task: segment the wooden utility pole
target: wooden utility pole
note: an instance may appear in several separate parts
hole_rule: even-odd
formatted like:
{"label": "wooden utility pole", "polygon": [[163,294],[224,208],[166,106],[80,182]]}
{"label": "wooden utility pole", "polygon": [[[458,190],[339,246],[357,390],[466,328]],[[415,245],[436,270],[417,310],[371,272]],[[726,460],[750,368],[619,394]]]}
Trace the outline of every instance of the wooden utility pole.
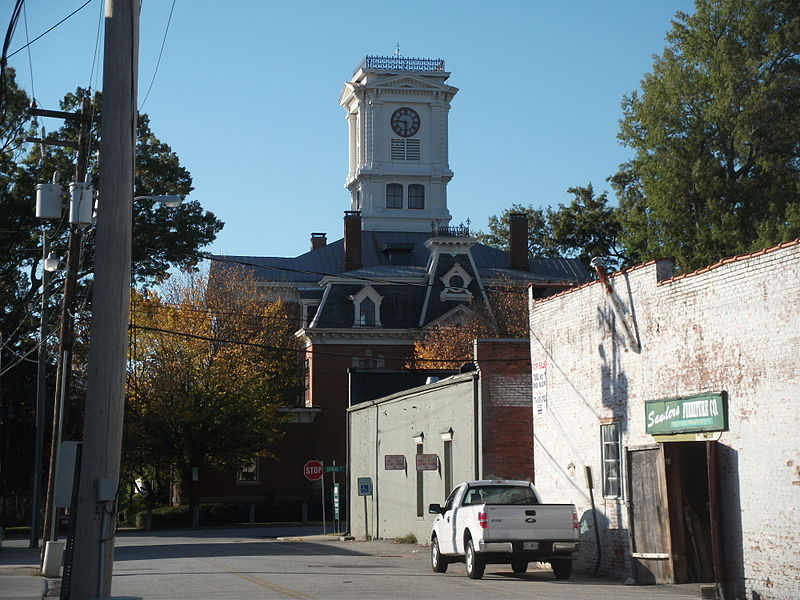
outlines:
{"label": "wooden utility pole", "polygon": [[[49,541],[56,539],[54,492],[58,456],[59,434],[63,422],[62,405],[69,397],[71,369],[71,360],[74,332],[74,323],[73,319],[81,244],[81,225],[73,223],[70,225],[65,278],[60,321],[58,357],[55,390],[47,491],[44,516],[43,539]],[[74,181],[84,183],[87,169],[91,121],[89,97],[84,97],[81,111],[77,114],[31,109],[32,114],[70,119],[80,119],[80,123]],[[43,561],[45,545],[43,542],[41,552]]]}
{"label": "wooden utility pole", "polygon": [[97,214],[96,255],[83,446],[72,570],[77,576],[71,587],[71,600],[110,597],[116,510],[116,495],[119,479],[129,316],[134,158],[134,141],[136,129],[136,92],[138,20],[138,0],[105,0],[105,36],[100,157],[102,170]]}

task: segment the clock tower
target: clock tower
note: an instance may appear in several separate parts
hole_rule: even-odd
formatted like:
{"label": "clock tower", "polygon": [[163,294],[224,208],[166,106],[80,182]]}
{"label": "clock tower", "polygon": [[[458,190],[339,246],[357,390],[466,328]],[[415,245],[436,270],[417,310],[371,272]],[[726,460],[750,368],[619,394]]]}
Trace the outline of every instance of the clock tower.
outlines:
{"label": "clock tower", "polygon": [[344,85],[339,103],[345,109],[349,132],[349,166],[345,185],[351,194],[351,210],[361,212],[363,229],[369,231],[403,231],[430,232],[434,226],[447,226],[451,218],[447,205],[446,186],[453,175],[448,163],[448,119],[451,100],[459,90],[445,83],[450,74],[445,69],[443,60],[411,58],[396,56],[383,57],[367,56],[355,71],[351,80]]}

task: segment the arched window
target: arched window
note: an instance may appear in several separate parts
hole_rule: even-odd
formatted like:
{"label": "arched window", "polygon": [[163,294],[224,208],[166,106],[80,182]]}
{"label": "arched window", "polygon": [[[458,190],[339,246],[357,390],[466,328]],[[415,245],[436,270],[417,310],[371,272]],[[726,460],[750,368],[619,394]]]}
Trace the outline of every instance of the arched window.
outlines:
{"label": "arched window", "polygon": [[425,189],[423,185],[419,184],[410,184],[408,187],[408,209],[425,209]]}
{"label": "arched window", "polygon": [[403,185],[395,183],[386,184],[386,208],[403,209]]}
{"label": "arched window", "polygon": [[366,285],[356,294],[349,297],[353,303],[354,315],[353,327],[382,327],[380,309],[382,298],[371,285]]}
{"label": "arched window", "polygon": [[376,314],[376,308],[375,303],[371,298],[367,297],[362,300],[359,307],[360,320],[359,324],[363,326],[375,326],[376,322],[375,316]]}

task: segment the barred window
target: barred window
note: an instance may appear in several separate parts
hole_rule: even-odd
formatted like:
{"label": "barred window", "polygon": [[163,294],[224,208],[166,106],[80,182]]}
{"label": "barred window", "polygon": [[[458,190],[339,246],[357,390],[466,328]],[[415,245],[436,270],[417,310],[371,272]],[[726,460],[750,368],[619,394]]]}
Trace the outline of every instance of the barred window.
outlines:
{"label": "barred window", "polygon": [[403,185],[395,183],[386,184],[386,208],[403,208]]}
{"label": "barred window", "polygon": [[601,425],[602,461],[603,475],[603,496],[609,498],[618,498],[622,496],[621,474],[622,476],[621,450],[619,426],[618,422],[605,425]]}
{"label": "barred window", "polygon": [[425,189],[423,185],[419,184],[410,184],[408,187],[408,207],[411,209],[425,209]]}

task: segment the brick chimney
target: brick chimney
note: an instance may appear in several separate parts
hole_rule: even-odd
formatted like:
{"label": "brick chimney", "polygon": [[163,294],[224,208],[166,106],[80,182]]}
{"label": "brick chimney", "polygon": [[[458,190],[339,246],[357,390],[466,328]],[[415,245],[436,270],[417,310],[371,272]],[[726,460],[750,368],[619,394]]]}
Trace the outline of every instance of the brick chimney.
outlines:
{"label": "brick chimney", "polygon": [[312,232],[310,240],[310,248],[312,251],[326,246],[327,244],[326,233]]}
{"label": "brick chimney", "polygon": [[350,271],[363,267],[362,259],[361,236],[361,215],[360,211],[345,211],[344,216],[344,250],[345,258],[344,271]]}
{"label": "brick chimney", "polygon": [[509,243],[511,258],[511,269],[528,271],[528,222],[526,213],[511,213],[509,216],[509,222],[510,236]]}

